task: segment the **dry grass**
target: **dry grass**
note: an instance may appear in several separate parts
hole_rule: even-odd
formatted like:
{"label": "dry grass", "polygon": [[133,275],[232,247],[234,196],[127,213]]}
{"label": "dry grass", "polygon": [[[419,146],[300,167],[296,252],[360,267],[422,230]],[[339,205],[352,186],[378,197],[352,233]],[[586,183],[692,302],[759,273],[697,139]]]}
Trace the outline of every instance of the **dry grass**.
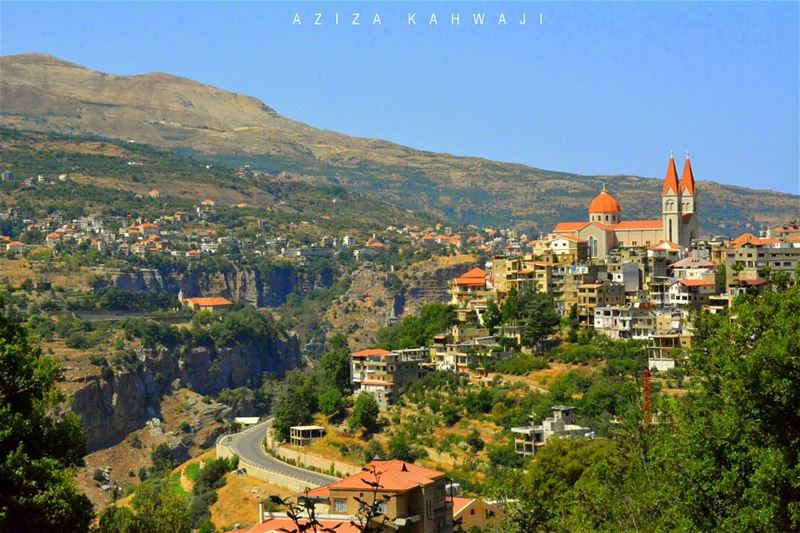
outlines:
{"label": "dry grass", "polygon": [[211,519],[217,528],[226,531],[238,524],[243,527],[255,524],[258,520],[258,504],[260,500],[265,499],[272,495],[279,495],[282,499],[295,495],[292,491],[254,478],[240,476],[230,472],[226,477],[226,484],[217,491],[218,499],[211,507]]}
{"label": "dry grass", "polygon": [[464,264],[470,264],[474,263],[476,259],[475,256],[468,254],[461,254],[453,256],[441,256],[436,258],[436,264],[443,266],[452,266]]}
{"label": "dry grass", "polygon": [[27,259],[22,258],[18,260],[12,260],[2,257],[0,260],[0,280],[6,280],[14,286],[18,286],[23,282],[28,279],[34,280],[38,279],[38,274]]}

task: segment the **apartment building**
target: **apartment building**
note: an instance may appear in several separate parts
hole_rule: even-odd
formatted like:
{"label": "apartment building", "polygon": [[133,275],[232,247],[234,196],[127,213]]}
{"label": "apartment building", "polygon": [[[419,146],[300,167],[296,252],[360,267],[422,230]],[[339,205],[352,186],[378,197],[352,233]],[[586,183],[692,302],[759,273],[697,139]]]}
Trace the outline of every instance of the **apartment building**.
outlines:
{"label": "apartment building", "polygon": [[552,436],[558,436],[562,438],[578,437],[594,438],[594,434],[589,427],[577,426],[575,408],[567,406],[554,406],[550,417],[544,419],[541,425],[535,425],[535,414],[531,416],[531,426],[513,427],[511,430],[514,435],[516,454],[528,457],[535,455],[536,448],[543,446]]}
{"label": "apartment building", "polygon": [[366,392],[372,394],[382,410],[387,409],[389,405],[397,401],[399,397],[412,384],[424,375],[426,371],[424,364],[429,361],[429,351],[425,348],[417,349],[390,351],[382,349],[367,349],[351,353],[351,381],[356,393]]}
{"label": "apartment building", "polygon": [[580,322],[586,326],[591,326],[594,318],[594,309],[598,307],[613,306],[620,306],[625,304],[625,290],[624,285],[607,281],[583,284],[578,286],[578,317]]}

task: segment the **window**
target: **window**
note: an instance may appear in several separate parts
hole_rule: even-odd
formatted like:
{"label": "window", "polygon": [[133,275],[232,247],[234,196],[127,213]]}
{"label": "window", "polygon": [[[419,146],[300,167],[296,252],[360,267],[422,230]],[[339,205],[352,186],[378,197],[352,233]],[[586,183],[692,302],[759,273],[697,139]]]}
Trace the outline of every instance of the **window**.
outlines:
{"label": "window", "polygon": [[378,504],[378,508],[381,514],[385,514],[384,515],[388,514],[388,502],[386,501],[379,501]]}
{"label": "window", "polygon": [[334,499],[334,506],[333,504],[334,509],[334,513],[340,513],[342,514],[347,512],[347,506],[346,499]]}

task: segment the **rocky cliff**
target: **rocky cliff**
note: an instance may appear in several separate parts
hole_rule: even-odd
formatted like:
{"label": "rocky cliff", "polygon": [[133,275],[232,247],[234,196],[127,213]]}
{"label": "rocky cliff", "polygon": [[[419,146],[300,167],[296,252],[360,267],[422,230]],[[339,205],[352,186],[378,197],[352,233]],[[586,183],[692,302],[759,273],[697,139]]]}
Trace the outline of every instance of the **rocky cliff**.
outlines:
{"label": "rocky cliff", "polygon": [[248,385],[259,379],[264,372],[283,372],[300,364],[300,345],[295,335],[281,335],[273,346],[268,347],[251,344],[241,344],[221,349],[190,345],[171,350],[161,347],[150,349],[141,348],[137,350],[138,364],[125,369],[115,371],[113,377],[91,376],[73,392],[72,410],[82,416],[86,432],[88,449],[93,450],[115,444],[131,432],[142,427],[146,421],[160,415],[160,402],[163,396],[178,388],[187,388],[203,395],[213,395],[224,389]]}
{"label": "rocky cliff", "polygon": [[112,270],[96,272],[93,289],[99,291],[109,288],[135,292],[144,291],[165,292],[176,295],[182,290],[185,296],[221,296],[236,302],[261,307],[276,307],[285,303],[289,294],[294,293],[304,296],[316,287],[330,287],[334,279],[334,274],[329,268],[316,272],[303,271],[292,265],[278,265],[266,270],[244,266],[232,266],[219,270],[212,270],[199,266],[184,270],[176,270],[166,267],[159,269],[140,268],[128,271]]}

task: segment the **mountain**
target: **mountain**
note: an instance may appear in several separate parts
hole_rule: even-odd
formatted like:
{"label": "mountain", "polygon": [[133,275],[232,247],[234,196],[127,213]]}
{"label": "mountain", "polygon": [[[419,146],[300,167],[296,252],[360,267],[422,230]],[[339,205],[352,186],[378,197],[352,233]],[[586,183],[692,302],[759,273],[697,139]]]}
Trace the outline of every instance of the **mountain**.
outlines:
{"label": "mountain", "polygon": [[[98,135],[115,139],[133,140],[235,165],[248,163],[256,170],[283,171],[321,183],[343,185],[404,208],[428,212],[457,222],[514,226],[536,232],[547,231],[559,220],[585,220],[587,205],[604,181],[619,201],[626,219],[653,218],[660,210],[660,180],[631,176],[583,176],[538,169],[516,164],[423,151],[380,140],[359,138],[322,130],[286,118],[256,99],[164,73],[127,76],[106,75],[47,55],[32,54],[0,57],[0,125],[26,130]],[[761,191],[700,180],[698,187],[702,230],[707,233],[737,234],[796,217],[800,209],[800,197],[772,191]],[[654,169],[666,168],[666,161],[654,161]]]}

